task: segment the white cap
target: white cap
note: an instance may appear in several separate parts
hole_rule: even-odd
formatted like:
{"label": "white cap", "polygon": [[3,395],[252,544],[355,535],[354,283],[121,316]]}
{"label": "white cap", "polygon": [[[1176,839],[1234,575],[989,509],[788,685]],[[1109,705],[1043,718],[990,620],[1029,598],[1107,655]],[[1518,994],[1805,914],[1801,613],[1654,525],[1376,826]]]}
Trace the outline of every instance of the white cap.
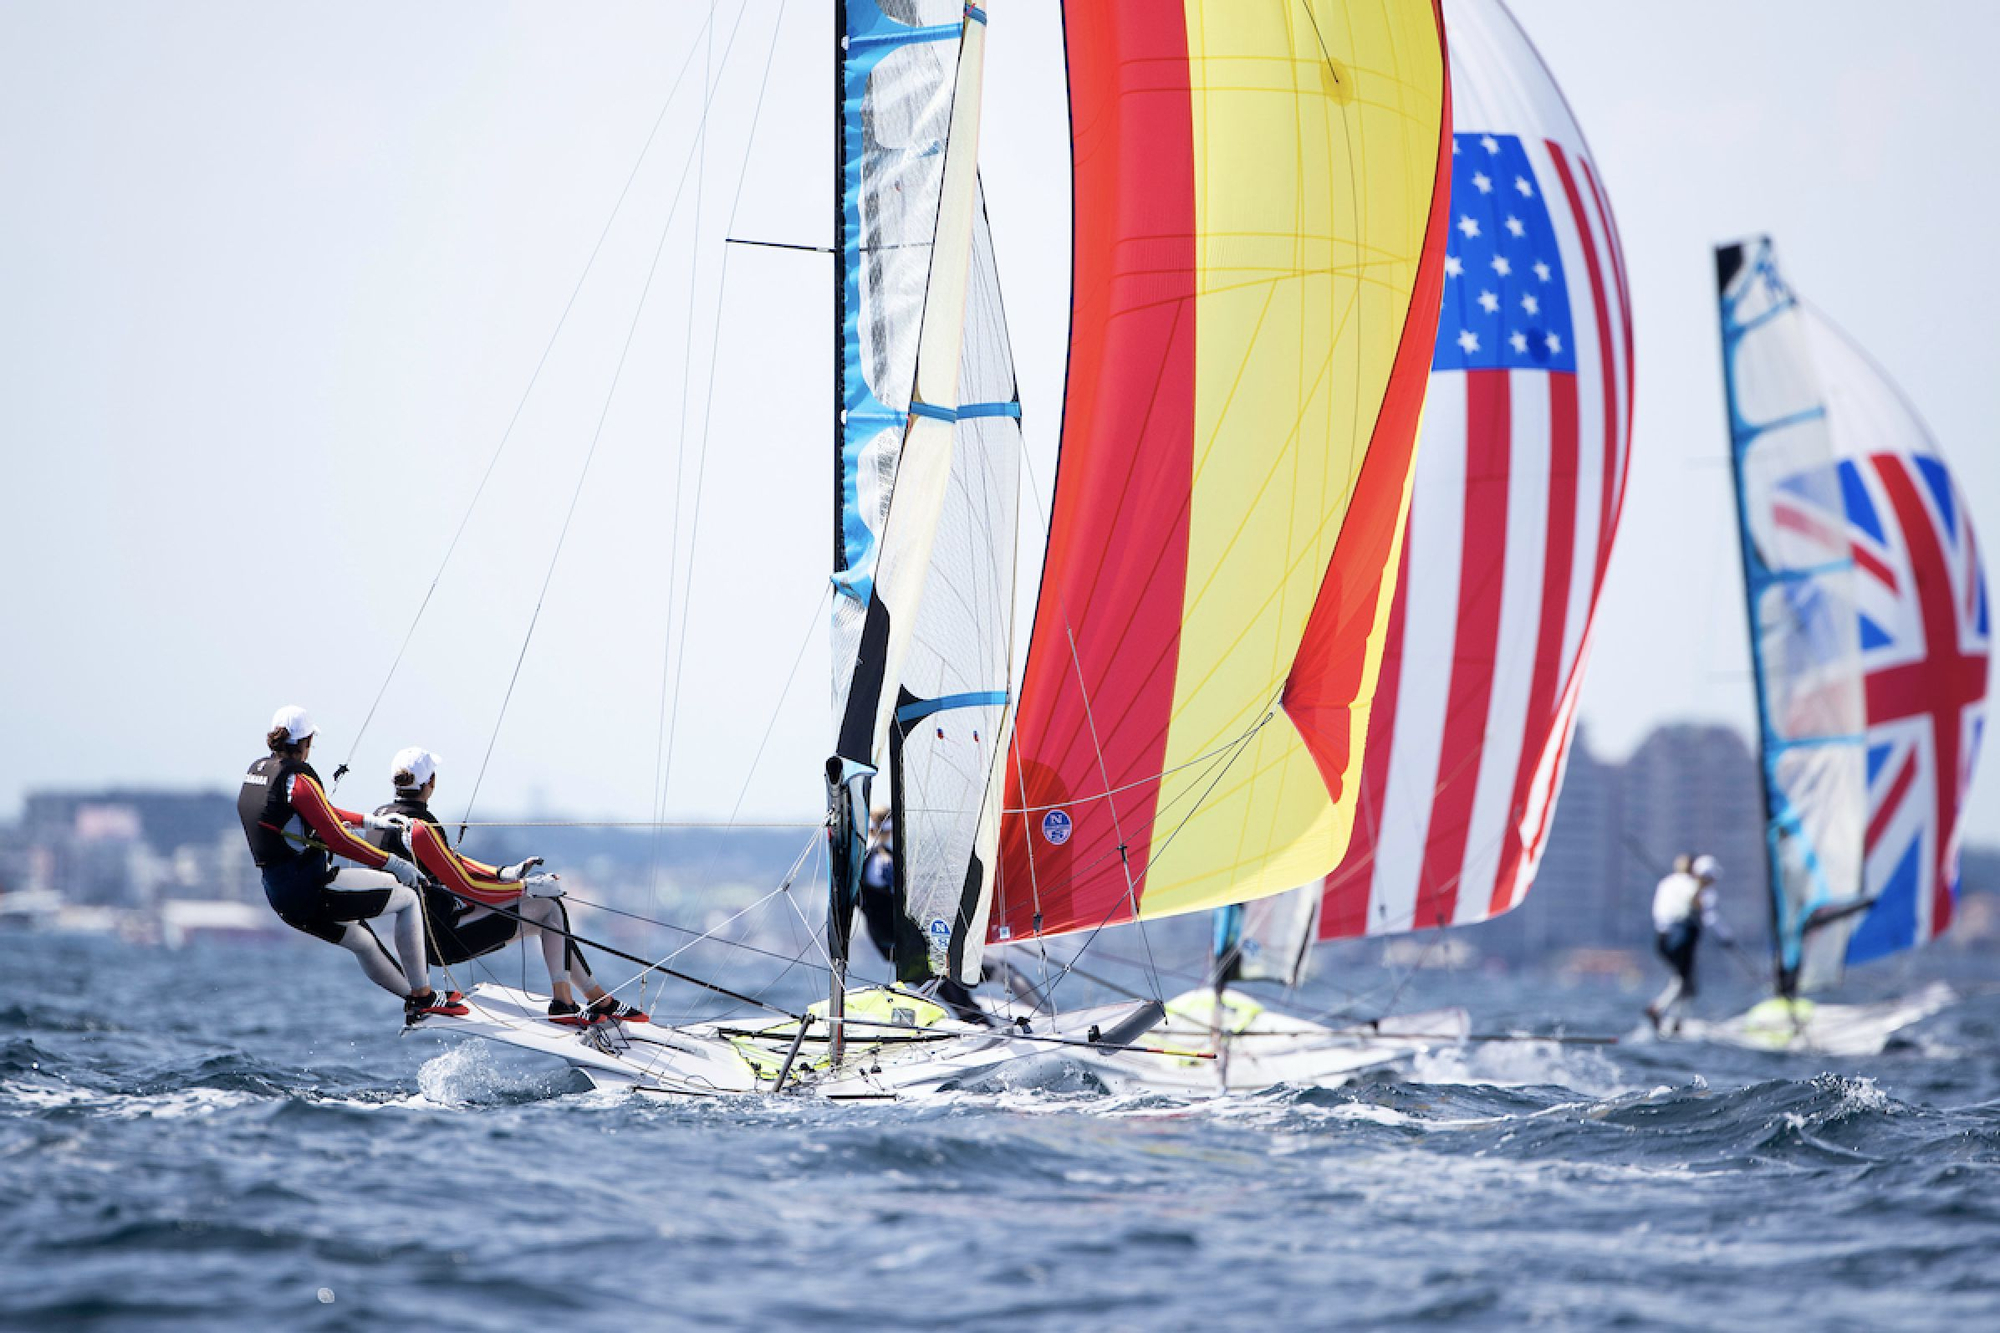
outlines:
{"label": "white cap", "polygon": [[1715,856],[1704,854],[1695,859],[1691,868],[1693,874],[1698,878],[1713,882],[1719,878],[1720,868]]}
{"label": "white cap", "polygon": [[269,730],[284,729],[288,743],[297,744],[316,734],[316,728],[305,708],[293,704],[279,708],[272,718]]}
{"label": "white cap", "polygon": [[411,746],[398,751],[393,757],[391,763],[391,773],[392,783],[401,773],[408,772],[412,779],[408,789],[420,788],[434,777],[440,763],[438,756],[420,747]]}

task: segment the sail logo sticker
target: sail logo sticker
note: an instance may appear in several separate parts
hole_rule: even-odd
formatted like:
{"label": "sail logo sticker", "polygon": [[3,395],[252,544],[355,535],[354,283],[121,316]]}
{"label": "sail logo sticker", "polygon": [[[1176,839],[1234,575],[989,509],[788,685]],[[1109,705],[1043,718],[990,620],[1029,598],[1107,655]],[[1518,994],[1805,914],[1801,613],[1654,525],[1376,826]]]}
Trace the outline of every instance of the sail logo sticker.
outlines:
{"label": "sail logo sticker", "polygon": [[942,918],[935,918],[929,923],[928,932],[934,941],[944,944],[948,944],[950,937],[950,929],[948,923]]}
{"label": "sail logo sticker", "polygon": [[1050,810],[1044,817],[1041,827],[1044,838],[1051,846],[1062,846],[1069,841],[1073,831],[1072,821],[1064,810]]}

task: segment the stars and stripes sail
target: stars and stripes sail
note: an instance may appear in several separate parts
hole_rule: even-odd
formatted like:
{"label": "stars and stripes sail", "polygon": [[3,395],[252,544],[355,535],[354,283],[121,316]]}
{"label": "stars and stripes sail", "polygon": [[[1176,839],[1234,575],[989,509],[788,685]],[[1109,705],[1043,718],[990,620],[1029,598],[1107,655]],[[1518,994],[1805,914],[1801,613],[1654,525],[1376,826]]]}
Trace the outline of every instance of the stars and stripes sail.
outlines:
{"label": "stars and stripes sail", "polygon": [[1451,202],[1444,286],[1409,521],[1359,787],[1354,835],[1343,859],[1321,884],[1320,938],[1391,933],[1481,920],[1518,905],[1533,881],[1555,811],[1590,645],[1593,613],[1617,529],[1628,467],[1633,376],[1631,315],[1621,246],[1600,174],[1551,74],[1499,0],[1447,0],[1453,107]]}
{"label": "stars and stripes sail", "polygon": [[1382,656],[1442,282],[1451,139],[1442,20],[1432,0],[1116,0],[1067,6],[1064,19],[1073,129],[1074,261],[1069,371],[1051,526],[1010,756],[992,939],[1016,939],[1199,909],[1284,891],[1333,867],[1354,826],[1365,730]]}

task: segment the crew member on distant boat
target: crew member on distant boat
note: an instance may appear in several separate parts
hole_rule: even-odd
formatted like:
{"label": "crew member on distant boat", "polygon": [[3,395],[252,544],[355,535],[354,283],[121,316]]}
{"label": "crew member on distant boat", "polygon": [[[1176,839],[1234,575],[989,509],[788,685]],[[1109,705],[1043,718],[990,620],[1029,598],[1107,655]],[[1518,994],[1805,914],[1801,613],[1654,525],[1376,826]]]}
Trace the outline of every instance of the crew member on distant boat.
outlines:
{"label": "crew member on distant boat", "polygon": [[1658,953],[1675,972],[1668,985],[1645,1011],[1656,1030],[1670,1031],[1679,1026],[1679,1007],[1696,996],[1695,965],[1697,948],[1704,930],[1710,930],[1726,945],[1734,946],[1735,940],[1717,911],[1718,862],[1712,855],[1677,856],[1674,869],[1657,885],[1652,908]]}
{"label": "crew member on distant boat", "polygon": [[[895,965],[896,925],[900,909],[894,888],[894,818],[889,810],[880,806],[871,812],[869,842],[863,863],[859,893],[859,904],[867,932],[884,959]],[[963,1021],[983,1026],[993,1026],[993,1019],[982,1009],[968,988],[949,976],[938,978],[932,998]]]}
{"label": "crew member on distant boat", "polygon": [[[370,827],[369,818],[333,807],[308,759],[316,729],[304,708],[287,705],[276,712],[265,737],[269,753],[250,766],[239,793],[238,812],[268,900],[280,919],[296,929],[350,950],[370,980],[404,1000],[406,1025],[432,1015],[465,1015],[468,1011],[456,993],[440,994],[430,986],[419,888],[422,877],[409,859],[385,852],[353,832],[349,826]],[[393,955],[376,934],[369,922],[382,918],[392,921]],[[335,867],[335,856],[359,864]]]}
{"label": "crew member on distant boat", "polygon": [[[370,841],[394,856],[414,860],[430,878],[422,890],[432,964],[450,966],[496,951],[515,939],[539,936],[553,994],[547,1011],[552,1022],[581,1028],[602,1021],[647,1022],[648,1015],[619,1001],[597,984],[580,948],[574,941],[558,875],[535,870],[542,858],[532,857],[502,868],[467,859],[450,846],[448,834],[428,806],[437,786],[438,756],[420,747],[406,747],[390,761],[395,797],[372,813]],[[572,986],[582,989],[587,1005],[577,1003]]]}

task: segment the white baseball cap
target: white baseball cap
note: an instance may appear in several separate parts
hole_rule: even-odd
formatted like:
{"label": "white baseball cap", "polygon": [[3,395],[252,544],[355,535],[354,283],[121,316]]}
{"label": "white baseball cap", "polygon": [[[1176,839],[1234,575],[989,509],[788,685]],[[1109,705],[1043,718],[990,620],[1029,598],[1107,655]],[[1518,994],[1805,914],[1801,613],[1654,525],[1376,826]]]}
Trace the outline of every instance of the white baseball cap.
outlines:
{"label": "white baseball cap", "polygon": [[1697,857],[1694,861],[1691,868],[1693,874],[1698,878],[1713,881],[1719,878],[1720,868],[1715,856],[1704,854]]}
{"label": "white baseball cap", "polygon": [[398,751],[393,757],[391,763],[392,783],[400,775],[406,772],[411,776],[410,789],[420,788],[434,777],[441,762],[438,756],[420,747],[411,746]]}
{"label": "white baseball cap", "polygon": [[269,730],[284,729],[288,743],[297,744],[316,734],[316,727],[305,709],[296,705],[289,705],[279,708],[272,718]]}

